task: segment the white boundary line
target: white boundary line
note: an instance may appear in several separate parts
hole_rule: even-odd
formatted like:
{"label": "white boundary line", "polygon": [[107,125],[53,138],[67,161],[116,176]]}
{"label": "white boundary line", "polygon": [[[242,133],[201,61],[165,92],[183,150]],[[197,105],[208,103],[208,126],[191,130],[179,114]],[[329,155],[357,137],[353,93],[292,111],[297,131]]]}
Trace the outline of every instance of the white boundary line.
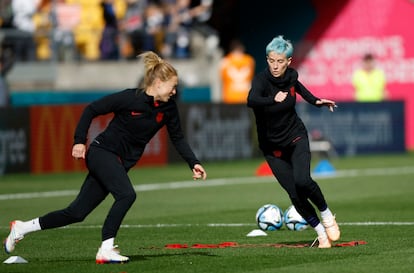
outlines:
{"label": "white boundary line", "polygon": [[[273,176],[258,177],[254,176],[255,177],[236,177],[232,178],[210,179],[206,181],[181,181],[162,183],[135,185],[134,188],[137,192],[161,190],[181,189],[186,188],[205,187],[224,186],[242,184],[265,183],[270,183],[275,181]],[[321,174],[313,174],[314,178],[319,180],[324,179],[330,179],[361,176],[385,176],[383,175],[391,176],[397,174],[401,175],[404,174],[414,174],[414,167],[410,166],[402,166],[404,167],[388,168],[355,169],[335,171],[331,173]],[[63,190],[61,191],[52,191],[40,192],[5,194],[0,194],[0,201],[7,200],[27,199],[38,198],[46,198],[68,196],[75,196],[80,190]]]}
{"label": "white boundary line", "polygon": [[[253,227],[257,227],[255,223],[217,223],[195,224],[161,224],[163,223],[155,224],[145,224],[129,225],[127,224],[121,225],[121,228],[135,229],[148,228],[170,228],[193,227]],[[389,226],[414,226],[414,222],[345,222],[341,223],[337,223],[341,226],[382,226],[386,225]],[[74,224],[76,225],[71,225],[60,228],[62,229],[100,229],[103,227],[100,225],[88,225]],[[0,226],[0,229],[9,229],[9,226]]]}
{"label": "white boundary line", "polygon": [[386,225],[395,226],[414,225],[414,222],[345,222],[343,223],[339,223],[339,225],[356,226],[381,226]]}

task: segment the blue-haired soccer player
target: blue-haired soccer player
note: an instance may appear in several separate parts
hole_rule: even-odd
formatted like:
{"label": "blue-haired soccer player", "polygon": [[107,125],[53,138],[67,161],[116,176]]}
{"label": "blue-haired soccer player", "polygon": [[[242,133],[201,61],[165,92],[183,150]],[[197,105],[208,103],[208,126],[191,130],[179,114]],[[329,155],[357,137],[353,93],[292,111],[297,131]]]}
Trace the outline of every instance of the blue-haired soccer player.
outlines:
{"label": "blue-haired soccer player", "polygon": [[[320,248],[331,248],[332,242],[340,239],[340,231],[334,216],[330,210],[319,186],[312,178],[310,172],[311,155],[307,130],[295,109],[297,93],[307,102],[318,107],[327,106],[332,113],[336,105],[334,101],[315,97],[298,79],[298,72],[289,66],[292,60],[293,48],[292,43],[281,36],[276,36],[266,47],[266,55],[268,67],[254,77],[248,97],[247,105],[252,108],[255,114],[259,146],[274,175],[280,184],[287,192],[292,203],[305,220],[315,229]],[[322,222],[319,218],[314,206],[319,210]]]}

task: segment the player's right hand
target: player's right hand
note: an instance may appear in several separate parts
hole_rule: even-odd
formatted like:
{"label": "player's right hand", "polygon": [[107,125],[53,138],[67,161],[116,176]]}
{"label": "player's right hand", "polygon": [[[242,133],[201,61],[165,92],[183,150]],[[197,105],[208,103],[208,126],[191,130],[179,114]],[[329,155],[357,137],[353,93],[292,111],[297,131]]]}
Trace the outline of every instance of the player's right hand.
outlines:
{"label": "player's right hand", "polygon": [[76,159],[85,159],[86,149],[86,145],[84,144],[75,144],[72,149],[72,156]]}
{"label": "player's right hand", "polygon": [[285,100],[288,94],[288,92],[279,91],[275,96],[274,99],[275,102],[281,102]]}

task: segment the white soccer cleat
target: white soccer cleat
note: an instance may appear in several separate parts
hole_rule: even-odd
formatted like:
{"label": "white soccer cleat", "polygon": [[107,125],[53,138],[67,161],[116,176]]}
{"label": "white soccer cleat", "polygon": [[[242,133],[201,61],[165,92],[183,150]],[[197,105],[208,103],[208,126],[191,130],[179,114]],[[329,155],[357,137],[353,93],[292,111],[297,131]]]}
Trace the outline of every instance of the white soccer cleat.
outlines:
{"label": "white soccer cleat", "polygon": [[119,251],[116,246],[114,248],[110,249],[105,249],[99,248],[96,257],[96,264],[100,264],[119,263],[125,263],[129,262],[129,257],[124,256],[120,255]]}
{"label": "white soccer cleat", "polygon": [[326,236],[318,236],[313,242],[310,247],[312,248],[312,247],[316,246],[316,242],[317,244],[318,248],[331,248],[332,246],[330,239],[325,235]]}
{"label": "white soccer cleat", "polygon": [[332,247],[330,239],[327,237],[322,236],[318,236],[317,241],[318,239],[319,245],[318,243],[318,248],[330,248]]}
{"label": "white soccer cleat", "polygon": [[18,242],[24,238],[24,236],[19,227],[23,222],[18,220],[17,220],[10,222],[10,231],[9,236],[5,239],[4,244],[4,248],[6,253],[9,254],[14,251],[15,247],[15,246]]}
{"label": "white soccer cleat", "polygon": [[331,241],[335,241],[339,240],[340,236],[340,232],[339,227],[335,219],[335,216],[331,217],[333,218],[327,219],[323,219],[322,223],[328,236]]}

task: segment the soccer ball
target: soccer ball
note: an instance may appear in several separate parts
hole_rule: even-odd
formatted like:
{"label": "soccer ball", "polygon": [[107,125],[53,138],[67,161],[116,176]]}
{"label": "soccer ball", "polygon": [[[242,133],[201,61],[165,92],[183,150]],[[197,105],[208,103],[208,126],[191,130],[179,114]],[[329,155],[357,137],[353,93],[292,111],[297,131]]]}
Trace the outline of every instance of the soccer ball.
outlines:
{"label": "soccer ball", "polygon": [[289,230],[296,231],[300,231],[306,229],[309,225],[305,219],[299,214],[293,205],[291,205],[284,213],[283,219],[286,226]]}
{"label": "soccer ball", "polygon": [[256,214],[256,220],[258,225],[261,230],[268,231],[272,231],[280,229],[283,225],[283,213],[281,209],[277,206],[273,204],[266,204],[259,208]]}

